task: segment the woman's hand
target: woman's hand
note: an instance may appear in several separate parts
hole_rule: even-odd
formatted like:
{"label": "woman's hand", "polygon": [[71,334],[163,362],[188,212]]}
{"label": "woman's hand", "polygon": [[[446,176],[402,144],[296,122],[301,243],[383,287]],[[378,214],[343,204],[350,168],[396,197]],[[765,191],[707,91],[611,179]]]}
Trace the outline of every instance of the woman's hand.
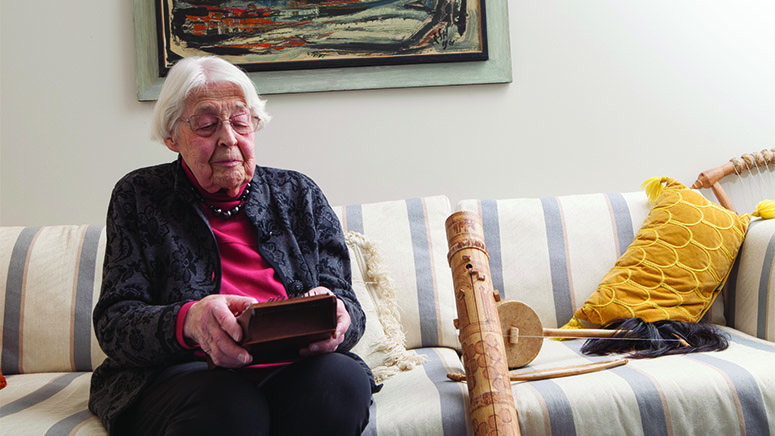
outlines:
{"label": "woman's hand", "polygon": [[203,351],[209,355],[215,365],[228,368],[234,368],[243,366],[249,363],[252,359],[249,353],[237,344],[242,338],[242,327],[238,324],[236,316],[253,304],[257,302],[254,298],[234,295],[209,295],[191,306],[185,316],[183,328],[183,337],[200,345]]}
{"label": "woman's hand", "polygon": [[[351,321],[349,314],[342,300],[337,298],[336,320],[337,320],[335,331],[331,338],[313,343],[306,348],[300,350],[300,355],[304,357],[315,354],[334,352],[344,340],[345,334],[349,328]],[[305,296],[310,296],[326,294],[336,295],[326,287],[317,287],[305,293]]]}

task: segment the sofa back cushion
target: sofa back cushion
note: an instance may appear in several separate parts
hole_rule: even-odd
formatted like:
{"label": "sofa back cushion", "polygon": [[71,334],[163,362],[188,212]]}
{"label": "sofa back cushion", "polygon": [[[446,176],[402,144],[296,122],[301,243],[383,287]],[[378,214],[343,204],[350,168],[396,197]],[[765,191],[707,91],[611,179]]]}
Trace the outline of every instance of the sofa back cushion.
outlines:
{"label": "sofa back cushion", "polygon": [[[93,333],[92,310],[99,296],[106,239],[104,226],[0,227],[0,324],[2,328],[2,346],[0,350],[0,372],[5,375],[20,373],[88,371],[97,367],[105,357]],[[405,330],[407,347],[440,346],[459,347],[452,321],[456,315],[449,268],[446,262],[446,237],[444,231],[444,221],[451,211],[447,197],[438,196],[381,203],[335,207],[345,230],[359,231],[376,240],[380,239],[386,272],[391,277],[399,304],[399,314]],[[360,277],[358,270],[354,264],[354,273]]]}
{"label": "sofa back cushion", "polygon": [[91,311],[99,295],[105,244],[104,226],[0,227],[0,324],[2,328],[2,348],[0,352],[0,367],[5,375],[18,373],[90,371],[101,363],[105,356],[94,338]]}
{"label": "sofa back cushion", "polygon": [[447,245],[444,222],[451,213],[450,201],[445,195],[421,198],[365,204],[334,207],[344,230],[361,233],[381,246],[386,273],[390,275],[395,289],[402,325],[405,330],[407,348],[440,346],[460,349],[457,334],[452,321],[456,314],[451,272],[446,259]]}
{"label": "sofa back cushion", "polygon": [[[485,238],[490,257],[490,266],[494,286],[504,298],[523,301],[536,310],[544,327],[552,328],[564,325],[594,292],[606,274],[625,251],[642,225],[652,206],[643,192],[619,194],[593,194],[534,199],[482,200],[462,200],[456,209],[477,212],[482,216]],[[719,298],[709,314],[711,321],[723,324],[723,302]]]}
{"label": "sofa back cushion", "polygon": [[380,246],[360,233],[349,231],[344,234],[350,256],[352,273],[352,287],[366,315],[365,331],[359,342],[351,350],[362,358],[372,370],[376,382],[381,383],[402,371],[407,371],[426,361],[425,357],[420,355],[414,350],[406,350],[405,331],[400,322],[399,306],[393,281],[387,270]]}
{"label": "sofa back cushion", "polygon": [[727,325],[759,338],[775,342],[775,282],[775,220],[765,220],[757,219],[751,222],[737,260],[726,285],[727,296],[726,303],[726,317]]}

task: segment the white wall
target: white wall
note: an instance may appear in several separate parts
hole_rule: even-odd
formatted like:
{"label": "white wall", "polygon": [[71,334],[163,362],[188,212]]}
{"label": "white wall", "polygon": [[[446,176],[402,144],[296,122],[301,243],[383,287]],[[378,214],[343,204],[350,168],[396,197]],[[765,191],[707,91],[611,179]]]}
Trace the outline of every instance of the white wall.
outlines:
{"label": "white wall", "polygon": [[[514,82],[510,84],[322,93],[269,96],[269,108],[275,119],[257,138],[257,154],[261,164],[299,169],[316,179],[334,204],[377,201],[445,193],[454,201],[468,197],[501,198],[598,192],[635,191],[646,177],[666,174],[690,184],[699,171],[721,164],[731,157],[775,146],[775,3],[767,0],[643,1],[601,0],[510,0],[509,7]],[[1,0],[0,11],[0,225],[103,223],[108,196],[116,180],[131,169],[174,159],[173,154],[147,138],[152,105],[135,101],[132,1],[29,2]]]}

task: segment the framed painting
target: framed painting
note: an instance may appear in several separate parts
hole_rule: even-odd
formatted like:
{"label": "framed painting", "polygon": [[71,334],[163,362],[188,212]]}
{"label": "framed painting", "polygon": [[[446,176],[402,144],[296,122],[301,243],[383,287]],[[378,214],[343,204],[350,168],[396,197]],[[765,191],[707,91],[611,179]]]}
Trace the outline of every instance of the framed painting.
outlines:
{"label": "framed painting", "polygon": [[193,0],[156,0],[161,74],[183,57],[209,55],[217,55],[250,71],[260,71],[454,61],[487,60],[484,0]]}
{"label": "framed painting", "polygon": [[508,26],[506,0],[134,0],[138,100],[155,100],[167,71],[180,57],[216,55],[246,69],[262,94],[380,88],[511,82],[511,63],[508,46]]}

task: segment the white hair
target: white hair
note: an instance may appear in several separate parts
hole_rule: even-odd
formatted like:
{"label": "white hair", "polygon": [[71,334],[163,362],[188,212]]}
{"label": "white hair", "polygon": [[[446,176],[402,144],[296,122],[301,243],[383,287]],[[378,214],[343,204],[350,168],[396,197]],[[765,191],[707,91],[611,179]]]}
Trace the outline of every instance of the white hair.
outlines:
{"label": "white hair", "polygon": [[176,62],[170,70],[166,78],[153,112],[151,138],[162,142],[167,138],[173,137],[175,123],[182,114],[186,100],[191,93],[204,88],[209,85],[220,82],[228,82],[239,86],[242,91],[246,103],[251,112],[260,119],[258,130],[262,129],[271,118],[265,110],[265,101],[260,98],[253,82],[244,71],[232,64],[220,58],[214,57],[189,57]]}

